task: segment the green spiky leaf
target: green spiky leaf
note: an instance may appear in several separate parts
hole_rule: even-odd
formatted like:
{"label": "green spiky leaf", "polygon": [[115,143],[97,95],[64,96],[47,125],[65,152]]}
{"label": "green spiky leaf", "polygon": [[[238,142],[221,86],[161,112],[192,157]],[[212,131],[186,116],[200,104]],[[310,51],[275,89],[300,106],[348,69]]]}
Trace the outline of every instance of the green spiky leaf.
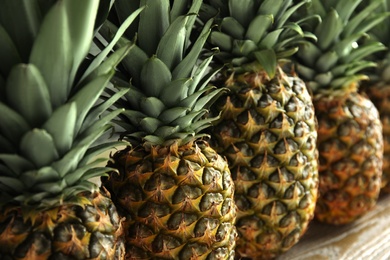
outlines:
{"label": "green spiky leaf", "polygon": [[350,54],[347,56],[343,58],[343,63],[350,63],[356,60],[361,60],[367,57],[373,53],[381,51],[386,50],[386,48],[382,43],[378,42],[374,42],[359,47],[358,49],[352,50]]}
{"label": "green spiky leaf", "polygon": [[375,9],[384,1],[382,0],[374,0],[370,2],[370,4],[365,7],[363,11],[359,12],[351,18],[345,26],[343,33],[343,35],[348,36],[353,34],[360,33],[361,31],[357,29],[362,23],[371,13],[375,11]]}
{"label": "green spiky leaf", "polygon": [[263,0],[259,8],[258,14],[265,15],[271,15],[275,17],[279,14],[281,7],[282,9],[283,3],[284,5],[288,5],[288,3],[286,1],[282,0]]}
{"label": "green spiky leaf", "polygon": [[142,119],[139,124],[142,129],[147,133],[154,133],[162,124],[162,122],[156,118],[148,117],[146,117]]}
{"label": "green spiky leaf", "polygon": [[3,136],[0,135],[0,153],[16,153],[16,149],[12,143]]}
{"label": "green spiky leaf", "polygon": [[35,168],[34,164],[25,158],[17,154],[0,154],[0,160],[13,172],[15,176],[19,176],[25,171],[31,170]]}
{"label": "green spiky leaf", "polygon": [[233,38],[227,34],[221,32],[215,31],[214,30],[211,34],[210,39],[211,44],[218,46],[221,50],[225,51],[229,51],[232,50],[233,46]]}
{"label": "green spiky leaf", "polygon": [[76,139],[73,146],[71,150],[67,153],[59,160],[52,163],[52,167],[63,177],[70,172],[74,171],[77,167],[78,164],[82,159],[88,149],[97,139],[99,137],[106,131],[111,127],[106,125],[105,127],[96,131],[92,133],[88,136],[80,139]]}
{"label": "green spiky leaf", "polygon": [[114,118],[119,117],[117,116],[125,110],[123,109],[118,109],[111,112],[110,112],[99,118],[96,118],[93,124],[89,126],[86,130],[81,133],[78,138],[80,139],[87,138],[90,136],[94,136],[95,133],[97,133],[106,126],[106,127],[110,127],[110,124],[109,124]]}
{"label": "green spiky leaf", "polygon": [[61,156],[62,155],[71,148],[74,138],[76,122],[77,114],[77,110],[76,105],[73,101],[72,103],[68,103],[56,109],[48,121],[44,124],[42,128],[46,130],[53,138],[57,152],[58,151]]}
{"label": "green spiky leaf", "polygon": [[180,127],[176,125],[177,126],[169,126],[165,125],[165,126],[160,127],[154,132],[154,136],[155,135],[163,139],[164,140],[168,139],[171,136],[176,133],[180,130]]}
{"label": "green spiky leaf", "polygon": [[255,14],[256,14],[255,5],[255,1],[251,0],[229,0],[228,5],[229,3],[229,9],[231,13],[231,16],[234,18],[241,24],[246,28],[253,19]]}
{"label": "green spiky leaf", "polygon": [[141,82],[144,87],[144,93],[148,96],[154,97],[158,97],[164,89],[170,82],[172,78],[171,73],[169,69],[161,60],[156,57],[152,57],[144,64],[141,73]]}
{"label": "green spiky leaf", "polygon": [[246,32],[245,38],[251,40],[256,43],[260,42],[267,30],[269,26],[271,26],[274,22],[274,18],[272,15],[266,14],[268,15],[259,15],[254,18],[251,22]]}
{"label": "green spiky leaf", "polygon": [[87,115],[89,111],[98,99],[101,94],[108,83],[110,79],[113,75],[115,71],[112,71],[107,74],[97,77],[91,81],[76,93],[68,102],[75,102],[77,109],[77,118],[75,130],[77,134],[83,124],[83,122]]}
{"label": "green spiky leaf", "polygon": [[245,28],[236,20],[232,17],[224,17],[221,22],[220,28],[221,26],[221,31],[223,31],[227,33],[236,39],[244,39],[245,32]]}
{"label": "green spiky leaf", "polygon": [[164,90],[161,94],[159,98],[159,99],[164,101],[164,105],[167,107],[171,107],[176,105],[183,99],[187,96],[189,91],[189,86],[194,82],[190,79],[186,78],[180,78],[169,82],[171,83],[167,85]]}
{"label": "green spiky leaf", "polygon": [[202,80],[208,82],[211,80],[211,76],[210,78],[205,77],[206,72],[210,71],[209,70],[209,66],[214,56],[210,56],[202,61],[195,69],[195,70],[192,76],[192,80],[191,84],[188,89],[188,96],[193,94],[196,90],[202,90],[205,86],[205,84],[201,84]]}
{"label": "green spiky leaf", "polygon": [[263,50],[255,52],[254,54],[256,58],[260,64],[264,69],[267,73],[270,78],[272,78],[275,76],[277,65],[277,59],[276,54],[273,49],[265,49],[267,50]]}
{"label": "green spiky leaf", "polygon": [[39,127],[44,121],[48,119],[52,112],[49,92],[46,83],[38,69],[32,64],[19,64],[12,69],[8,78],[6,89],[8,103],[17,110],[32,127]]}
{"label": "green spiky leaf", "polygon": [[335,51],[331,51],[324,53],[316,62],[316,67],[319,73],[320,72],[327,72],[336,65],[339,59],[339,57]]}
{"label": "green spiky leaf", "polygon": [[3,62],[0,62],[0,75],[7,76],[11,69],[15,64],[23,62],[22,61],[22,59],[19,54],[17,48],[8,34],[5,30],[0,24],[0,60]]}
{"label": "green spiky leaf", "polygon": [[61,179],[59,174],[56,170],[51,167],[43,167],[43,168],[36,170],[24,171],[22,175],[20,176],[20,180],[24,183],[27,188],[32,188],[35,184],[40,183],[45,183],[55,181],[57,181]]}
{"label": "green spiky leaf", "polygon": [[82,132],[88,127],[98,118],[106,111],[126,93],[130,90],[129,89],[121,88],[116,92],[112,94],[109,98],[102,103],[92,108],[83,123],[83,127],[79,130]]}
{"label": "green spiky leaf", "polygon": [[[0,5],[0,23],[12,40],[17,50],[18,55],[18,59],[21,59],[20,62],[28,62],[29,57],[34,40],[38,33],[42,19],[40,5],[37,0],[20,0],[18,1],[2,1]],[[1,57],[2,62],[3,64],[3,55]],[[1,37],[1,41],[6,39]],[[1,45],[3,49],[3,45]]]}
{"label": "green spiky leaf", "polygon": [[188,16],[180,16],[179,18],[175,19],[169,27],[160,40],[157,47],[156,56],[167,66],[170,71],[182,60],[183,50],[185,45],[186,39],[186,30],[185,26],[188,20]]}
{"label": "green spiky leaf", "polygon": [[166,108],[164,104],[160,99],[153,97],[145,97],[144,99],[140,100],[140,107],[144,113],[148,116],[156,118],[162,113],[165,109]]}
{"label": "green spiky leaf", "polygon": [[23,135],[23,134],[31,129],[27,121],[18,113],[9,107],[4,104],[5,103],[0,102],[0,131],[1,135],[6,138],[16,146]]}
{"label": "green spiky leaf", "polygon": [[[78,67],[87,54],[92,40],[93,34],[94,18],[96,15],[98,7],[98,1],[85,1],[69,0],[67,1],[61,1],[54,5],[46,15],[42,23],[38,34],[34,42],[30,57],[30,62],[37,66],[45,79],[48,86],[54,108],[65,102],[71,89]],[[72,14],[72,19],[67,18]]]}
{"label": "green spiky leaf", "polygon": [[[22,193],[26,188],[23,182],[18,179],[19,178],[4,176],[0,176],[0,183],[1,183],[3,187],[7,188],[11,191],[11,195],[12,193],[19,194],[17,193]],[[2,205],[1,202],[0,205]],[[3,188],[2,189],[3,191]]]}
{"label": "green spiky leaf", "polygon": [[175,120],[176,118],[184,116],[189,110],[189,108],[183,107],[174,107],[170,109],[168,109],[166,110],[161,113],[158,118],[160,120],[166,124],[168,124]]}
{"label": "green spiky leaf", "polygon": [[[152,0],[141,0],[141,6],[146,5],[145,11],[141,13],[139,23],[138,32],[140,32],[138,35],[139,45],[145,52],[150,57],[156,53],[157,47],[159,42],[163,35],[166,31],[170,24],[169,19],[170,0],[162,0],[158,1]],[[150,22],[152,21],[160,21],[158,22]]]}
{"label": "green spiky leaf", "polygon": [[191,74],[192,70],[194,67],[202,50],[205,43],[209,36],[211,31],[210,28],[212,24],[212,20],[209,20],[204,26],[200,35],[192,47],[189,52],[185,57],[173,71],[172,74],[172,79],[188,78]]}
{"label": "green spiky leaf", "polygon": [[315,35],[317,36],[318,40],[318,45],[321,49],[322,50],[327,50],[336,39],[338,39],[338,38],[342,31],[344,27],[342,19],[341,19],[336,10],[331,10],[323,20],[322,23],[319,24],[315,30]]}
{"label": "green spiky leaf", "polygon": [[38,168],[46,166],[51,164],[55,160],[59,159],[59,155],[54,143],[53,137],[45,130],[41,129],[33,129],[25,134],[22,139],[20,145],[20,149],[23,155],[31,161]]}
{"label": "green spiky leaf", "polygon": [[[113,38],[108,39],[109,43],[98,55],[92,62],[88,68],[86,70],[82,78],[83,79],[88,76],[91,72],[96,70],[102,63],[104,61],[115,45],[121,38],[124,33],[128,27],[142,11],[143,9],[144,8],[139,8],[130,15],[123,23],[119,28],[115,30],[115,34]],[[116,63],[118,62],[117,57],[121,57],[122,53],[118,53],[118,54],[114,56],[116,58],[111,60],[111,62]],[[127,42],[120,47],[122,47],[132,45]]]}
{"label": "green spiky leaf", "polygon": [[[95,146],[88,149],[82,161],[81,160],[79,166],[88,165],[91,167],[91,162],[93,162],[93,159],[102,154],[102,153],[114,148],[122,146],[126,146],[130,144],[124,141],[114,141],[110,142],[105,142],[101,144]],[[97,160],[96,162],[101,164],[101,162],[105,163],[106,165],[108,158],[105,157],[100,159],[95,159]]]}

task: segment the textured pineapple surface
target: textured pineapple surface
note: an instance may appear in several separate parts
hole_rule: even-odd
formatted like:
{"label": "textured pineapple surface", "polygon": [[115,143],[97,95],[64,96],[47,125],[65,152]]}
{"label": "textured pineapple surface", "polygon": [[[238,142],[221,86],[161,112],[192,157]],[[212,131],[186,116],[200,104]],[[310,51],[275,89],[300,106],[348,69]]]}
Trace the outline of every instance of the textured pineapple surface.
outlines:
{"label": "textured pineapple surface", "polygon": [[318,121],[319,174],[320,178],[319,191],[319,197],[316,208],[316,219],[334,225],[344,224],[354,221],[372,209],[379,195],[383,161],[383,146],[382,129],[377,110],[371,101],[365,96],[358,94],[358,89],[362,82],[367,79],[364,69],[377,66],[367,58],[377,52],[385,50],[385,46],[371,38],[369,42],[364,40],[368,31],[376,25],[383,23],[387,14],[371,15],[379,6],[382,0],[364,1],[326,1],[314,0],[311,5],[306,6],[305,13],[312,15],[319,15],[322,19],[317,23],[307,24],[310,29],[317,37],[317,41],[301,45],[295,57],[297,73],[313,91],[313,101]]}
{"label": "textured pineapple surface", "polygon": [[10,207],[5,209],[5,213],[1,215],[0,222],[0,227],[1,233],[0,238],[1,252],[0,259],[4,260],[13,259],[23,259],[27,260],[38,259],[103,259],[123,259],[125,252],[123,240],[123,236],[117,236],[114,232],[122,233],[121,221],[115,207],[105,192],[96,192],[91,194],[87,193],[79,194],[86,199],[86,204],[82,206],[71,204],[53,208],[49,210],[37,211],[33,210],[27,214],[22,212],[20,207]]}
{"label": "textured pineapple surface", "polygon": [[372,86],[367,86],[363,91],[367,94],[370,99],[374,104],[378,110],[382,124],[383,140],[384,144],[383,163],[382,188],[383,192],[390,193],[390,85],[378,83]]}
{"label": "textured pineapple surface", "polygon": [[280,70],[274,80],[269,80],[265,73],[249,73],[236,76],[232,75],[225,84],[231,91],[227,97],[221,99],[217,104],[216,111],[223,111],[221,119],[212,130],[212,136],[216,142],[215,146],[218,152],[227,157],[236,188],[235,199],[238,208],[237,221],[236,225],[239,233],[236,250],[241,256],[262,259],[272,258],[294,245],[305,231],[309,222],[313,217],[315,204],[317,197],[318,178],[316,141],[317,137],[313,105],[309,94],[303,82],[298,78],[288,76]]}
{"label": "textured pineapple surface", "polygon": [[382,171],[383,144],[382,139],[382,128],[378,112],[370,100],[356,92],[335,91],[332,95],[316,95],[314,103],[319,124],[318,135],[318,144],[320,165],[319,170],[320,180],[319,191],[320,195],[316,207],[316,218],[321,221],[334,224],[346,224],[361,216],[374,207],[380,192]]}
{"label": "textured pineapple surface", "polygon": [[376,207],[356,221],[347,225],[339,226],[329,225],[315,221],[311,222],[307,231],[298,244],[293,247],[287,252],[276,259],[277,260],[364,260],[385,260],[390,259],[390,228],[388,224],[390,221],[390,196],[386,194],[380,197]]}
{"label": "textured pineapple surface", "polygon": [[119,174],[112,174],[109,179],[102,179],[102,184],[114,193],[113,200],[126,218],[125,224],[127,259],[234,259],[234,252],[236,233],[234,225],[236,214],[236,209],[233,199],[234,185],[226,161],[204,142],[200,141],[179,147],[174,145],[170,147],[154,147],[147,149],[140,147],[119,151],[113,155],[113,163],[108,165],[119,170]]}

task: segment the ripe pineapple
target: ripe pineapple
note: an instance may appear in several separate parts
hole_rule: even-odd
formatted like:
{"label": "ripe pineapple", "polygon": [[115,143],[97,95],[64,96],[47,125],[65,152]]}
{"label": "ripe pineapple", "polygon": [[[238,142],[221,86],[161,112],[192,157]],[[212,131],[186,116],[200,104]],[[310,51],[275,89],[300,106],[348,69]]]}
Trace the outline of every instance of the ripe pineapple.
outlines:
{"label": "ripe pineapple", "polygon": [[[140,3],[147,5],[138,21],[138,25],[127,31],[127,39],[132,39],[137,36],[136,45],[122,62],[120,74],[114,81],[115,86],[131,88],[129,93],[115,104],[119,107],[127,109],[117,123],[123,128],[122,137],[130,142],[132,146],[119,151],[112,155],[112,161],[109,166],[119,170],[119,175],[114,172],[108,178],[102,178],[102,185],[112,193],[114,202],[126,218],[125,224],[127,259],[234,259],[236,232],[234,224],[236,215],[236,209],[233,198],[234,186],[227,162],[210,147],[200,131],[209,125],[215,118],[204,118],[208,105],[224,91],[208,86],[208,82],[215,72],[207,70],[213,56],[198,62],[198,58],[210,31],[211,21],[206,24],[199,38],[190,43],[189,39],[194,22],[202,1],[171,1],[166,0],[126,1],[116,0],[115,5],[116,13],[109,15],[112,21],[102,27],[101,33],[106,39],[110,39],[110,34],[116,30],[114,23],[119,22],[132,10],[139,7]],[[123,38],[119,45],[128,41]],[[107,92],[109,96],[115,92]]]}
{"label": "ripe pineapple", "polygon": [[[384,51],[376,53],[369,58],[379,65],[374,69],[370,69],[366,71],[369,77],[369,81],[364,81],[362,85],[362,89],[374,104],[378,110],[383,128],[384,149],[383,162],[382,191],[386,193],[390,193],[390,108],[389,104],[390,100],[390,80],[389,76],[390,64],[390,54],[389,50],[390,46],[390,28],[389,17],[387,20],[374,27],[370,32],[370,38],[380,42],[385,45],[387,49]],[[385,12],[390,12],[390,0],[386,0],[371,14],[376,16],[384,13]],[[372,1],[365,1],[368,3]]]}
{"label": "ripe pineapple", "polygon": [[259,0],[251,1],[234,0],[214,1],[205,1],[203,17],[214,16],[213,10],[218,10],[217,21],[220,29],[212,32],[210,38],[210,48],[216,46],[220,49],[214,65],[227,64],[213,82],[216,86],[229,88],[229,93],[218,100],[213,108],[215,114],[221,113],[221,117],[211,130],[213,145],[218,152],[228,158],[236,189],[235,199],[238,209],[236,226],[239,234],[236,250],[239,256],[254,259],[267,259],[272,258],[286,251],[295,244],[306,230],[309,222],[313,217],[317,194],[318,180],[316,138],[316,122],[311,98],[304,83],[293,73],[289,75],[282,70],[284,63],[283,58],[287,58],[295,52],[298,42],[310,36],[302,31],[297,23],[289,21],[291,14],[301,7],[304,2],[292,5],[292,1]]}
{"label": "ripe pineapple", "polygon": [[373,208],[376,203],[381,184],[383,148],[382,129],[377,110],[369,99],[357,92],[359,81],[367,77],[359,71],[375,64],[366,60],[367,55],[383,49],[383,45],[377,42],[362,45],[358,43],[370,28],[384,19],[384,15],[373,17],[368,16],[382,1],[374,1],[360,11],[356,8],[362,1],[351,0],[342,2],[313,0],[306,10],[310,14],[319,14],[323,22],[315,24],[311,29],[316,35],[319,40],[315,43],[306,43],[301,46],[297,56],[297,71],[314,93],[314,104],[319,126],[318,130],[319,168],[320,183],[319,188],[320,195],[316,208],[315,216],[320,221],[332,224],[345,224],[351,222]]}
{"label": "ripe pineapple", "polygon": [[101,152],[119,143],[117,142],[105,143],[94,145],[95,140],[112,127],[107,123],[117,115],[118,111],[102,114],[123,92],[105,102],[94,105],[105,87],[114,73],[114,67],[127,52],[131,46],[126,46],[102,62],[111,48],[109,47],[92,60],[86,61],[94,32],[98,25],[96,17],[100,1],[90,0],[68,0],[45,2],[30,0],[28,1],[0,1],[0,8],[0,122],[0,259],[122,259],[124,255],[124,244],[122,222],[107,192],[91,182],[90,178],[103,176],[110,169],[96,166],[102,159],[91,160]]}

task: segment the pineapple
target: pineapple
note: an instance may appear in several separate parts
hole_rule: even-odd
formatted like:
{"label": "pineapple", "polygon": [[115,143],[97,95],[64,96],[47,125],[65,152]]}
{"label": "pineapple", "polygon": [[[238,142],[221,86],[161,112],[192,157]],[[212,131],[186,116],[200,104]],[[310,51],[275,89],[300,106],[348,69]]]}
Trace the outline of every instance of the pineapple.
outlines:
{"label": "pineapple", "polygon": [[[207,108],[224,90],[209,86],[208,82],[215,72],[208,69],[212,56],[202,60],[198,59],[209,33],[212,21],[207,22],[198,39],[190,41],[192,28],[202,1],[182,1],[154,0],[138,1],[116,0],[115,5],[115,13],[110,14],[110,21],[102,27],[101,34],[105,39],[110,39],[118,23],[141,4],[145,4],[145,9],[140,15],[137,26],[130,28],[118,46],[136,38],[136,45],[121,64],[119,73],[112,82],[119,88],[130,88],[129,93],[115,105],[126,110],[118,120],[118,133],[132,145],[116,152],[108,166],[117,169],[119,173],[113,172],[108,178],[102,178],[102,185],[110,191],[114,202],[125,219],[124,225],[126,244],[126,259],[234,259],[236,232],[235,226],[236,208],[234,202],[234,184],[226,161],[208,145],[206,136],[200,132],[216,118],[206,118]],[[107,91],[108,97],[116,93]]]}
{"label": "pineapple", "polygon": [[[283,70],[287,58],[297,50],[298,43],[311,35],[302,31],[298,24],[290,21],[291,15],[305,3],[292,5],[292,1],[276,0],[257,0],[253,1],[231,0],[210,0],[205,2],[201,18],[217,15],[218,30],[212,32],[209,41],[210,50],[216,46],[220,51],[216,56],[215,66],[227,64],[213,80],[213,84],[221,88],[229,88],[229,93],[220,98],[212,107],[212,112],[216,115],[221,113],[221,117],[210,130],[212,145],[217,151],[227,158],[236,188],[235,199],[238,209],[236,226],[239,234],[236,251],[240,257],[247,257],[253,259],[270,259],[286,251],[298,242],[313,217],[318,187],[317,151],[316,146],[317,132],[312,100],[303,81],[296,76],[294,72],[288,73]],[[217,10],[218,14],[214,14],[212,10]]]}
{"label": "pineapple", "polygon": [[[374,41],[378,41],[385,45],[387,49],[381,52],[377,52],[369,58],[379,65],[374,69],[370,69],[365,72],[369,75],[369,80],[363,82],[361,90],[365,92],[379,111],[379,113],[383,129],[384,148],[383,163],[382,188],[381,190],[386,193],[390,193],[390,108],[389,104],[390,100],[390,80],[389,76],[390,64],[390,54],[389,50],[390,46],[390,27],[389,18],[387,18],[386,22],[383,22],[374,27],[370,32],[370,36]],[[390,12],[390,0],[385,0],[376,11],[372,15],[377,15],[386,12]]]}
{"label": "pineapple", "polygon": [[370,13],[380,4],[381,0],[375,0],[360,11],[356,8],[362,1],[351,0],[345,1],[323,1],[313,0],[306,10],[308,14],[315,14],[321,17],[322,22],[309,25],[318,38],[316,43],[306,43],[302,45],[296,56],[297,60],[297,71],[314,93],[314,103],[318,124],[319,174],[320,178],[319,191],[320,196],[316,206],[315,217],[322,222],[338,225],[350,223],[364,214],[375,206],[380,191],[383,159],[383,147],[382,128],[377,109],[367,97],[358,93],[359,82],[367,77],[360,70],[376,65],[364,59],[369,55],[384,48],[379,42],[360,44],[367,30],[382,21],[387,16],[381,15],[371,18]]}
{"label": "pineapple", "polygon": [[106,101],[94,105],[105,87],[114,73],[114,67],[129,50],[130,45],[124,47],[103,61],[115,42],[113,42],[94,59],[86,61],[95,31],[99,25],[97,17],[98,8],[102,15],[109,10],[99,9],[99,1],[91,0],[67,0],[42,2],[37,0],[21,1],[0,1],[0,93],[0,232],[0,259],[123,259],[125,251],[122,220],[111,200],[108,192],[90,181],[90,178],[103,176],[110,169],[97,166],[104,158],[95,159],[99,153],[117,145],[119,142],[107,142],[95,145],[95,140],[112,127],[108,122],[121,111],[104,112],[124,91]]}

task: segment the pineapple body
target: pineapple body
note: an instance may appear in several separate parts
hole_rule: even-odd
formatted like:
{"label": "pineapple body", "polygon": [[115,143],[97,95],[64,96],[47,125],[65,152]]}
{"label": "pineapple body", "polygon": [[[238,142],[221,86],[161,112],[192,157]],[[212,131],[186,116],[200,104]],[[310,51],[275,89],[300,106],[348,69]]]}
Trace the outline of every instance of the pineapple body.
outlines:
{"label": "pineapple body", "polygon": [[384,1],[350,1],[350,5],[340,1],[319,1],[315,0],[312,4],[308,4],[304,10],[305,14],[318,15],[322,18],[316,23],[308,24],[309,30],[317,36],[318,41],[300,44],[299,50],[294,57],[296,64],[296,71],[314,93],[314,103],[318,124],[319,173],[320,179],[319,189],[320,193],[315,215],[318,221],[337,225],[350,223],[373,208],[378,198],[382,172],[383,148],[382,128],[379,120],[378,111],[368,99],[358,94],[358,88],[361,82],[369,78],[364,70],[377,66],[375,62],[370,61],[368,57],[385,49],[383,44],[375,40],[366,41],[365,36],[367,32],[384,21],[388,14],[374,12]]}
{"label": "pineapple body", "polygon": [[89,201],[84,205],[65,204],[61,206],[41,211],[33,210],[27,214],[23,213],[21,207],[12,207],[6,208],[4,213],[0,217],[0,259],[103,259],[123,259],[125,251],[121,220],[118,215],[116,210],[107,192],[84,193],[78,195]]}
{"label": "pineapple body", "polygon": [[111,166],[119,170],[119,175],[113,174],[109,178],[103,179],[103,185],[115,194],[113,200],[126,218],[125,223],[127,259],[234,259],[236,232],[234,225],[236,214],[236,209],[233,196],[234,186],[226,161],[203,141],[180,146],[174,145],[167,147],[152,147],[148,149],[142,146],[131,149],[122,150],[113,155],[113,162]]}
{"label": "pineapple body", "polygon": [[294,245],[305,231],[314,214],[315,203],[317,198],[318,176],[317,164],[318,154],[316,147],[316,122],[311,98],[303,82],[298,77],[288,76],[279,69],[277,74],[271,81],[264,71],[248,73],[239,75],[232,75],[225,81],[225,86],[230,89],[229,95],[217,102],[215,107],[216,111],[222,111],[221,120],[212,128],[212,139],[218,152],[228,159],[236,189],[235,194],[235,200],[238,208],[236,225],[240,236],[237,242],[237,251],[240,256],[255,259],[270,259],[287,250]]}
{"label": "pineapple body", "polygon": [[319,124],[318,135],[318,144],[320,163],[319,170],[320,180],[319,191],[320,195],[317,204],[315,217],[320,221],[333,224],[344,224],[349,223],[362,215],[375,206],[380,191],[381,183],[383,152],[382,127],[377,109],[370,100],[356,92],[336,91],[329,95],[315,95],[314,103]]}
{"label": "pineapple body", "polygon": [[[388,51],[390,46],[390,25],[389,21],[390,1],[388,0],[381,1],[379,6],[371,15],[375,17],[385,14],[387,18],[381,23],[372,28],[369,32],[370,37],[367,40],[373,39],[375,41],[379,41],[386,47],[383,51],[375,53],[369,57],[369,60],[374,62],[378,65],[371,69],[365,69],[369,79],[366,81],[362,82],[362,92],[365,93],[374,104],[377,109],[378,109],[382,125],[384,148],[383,162],[382,185],[381,191],[384,193],[390,193],[390,114],[390,67],[390,52]],[[366,5],[374,1],[372,0],[365,2]]]}
{"label": "pineapple body", "polygon": [[387,81],[375,82],[368,81],[363,89],[364,93],[367,94],[368,98],[372,101],[379,112],[380,119],[382,124],[382,130],[384,147],[383,154],[382,182],[381,187],[382,187],[381,191],[385,193],[390,193],[390,85]]}
{"label": "pineapple body", "polygon": [[[113,47],[109,46],[94,56],[89,52],[95,33],[95,25],[99,26],[99,17],[108,13],[108,6],[95,0],[66,0],[62,1],[0,1],[0,27],[5,41],[0,41],[0,50],[13,50],[1,52],[0,81],[0,191],[0,259],[24,259],[28,260],[59,259],[100,259],[115,260],[124,258],[124,246],[122,224],[109,195],[99,189],[91,179],[98,178],[111,170],[100,165],[108,160],[97,156],[121,143],[110,141],[95,143],[113,127],[109,122],[122,111],[107,109],[125,92],[101,101],[100,96],[115,72],[115,67],[129,50],[130,44],[107,57]],[[6,19],[11,12],[13,19]],[[109,43],[114,46],[116,40]]]}
{"label": "pineapple body", "polygon": [[[136,23],[125,32],[126,39],[118,42],[118,47],[131,39],[136,39],[135,45],[123,60],[113,81],[114,86],[130,88],[129,92],[113,106],[126,110],[115,120],[122,138],[130,143],[129,148],[114,154],[108,166],[117,170],[102,180],[102,185],[110,191],[121,215],[125,217],[124,228],[126,243],[126,259],[234,259],[237,233],[235,226],[236,208],[234,201],[234,184],[226,161],[207,144],[203,130],[209,127],[217,118],[207,117],[211,104],[226,90],[213,87],[208,84],[218,70],[209,69],[214,55],[203,57],[204,45],[211,32],[212,20],[207,21],[196,34],[192,32],[203,0],[188,1],[151,0],[137,1],[117,0],[111,16],[119,18],[106,23],[101,31],[103,37],[110,40],[113,32],[117,31],[123,19],[132,8],[139,8],[141,4],[146,6]],[[108,91],[107,95],[114,95],[114,91]]]}

